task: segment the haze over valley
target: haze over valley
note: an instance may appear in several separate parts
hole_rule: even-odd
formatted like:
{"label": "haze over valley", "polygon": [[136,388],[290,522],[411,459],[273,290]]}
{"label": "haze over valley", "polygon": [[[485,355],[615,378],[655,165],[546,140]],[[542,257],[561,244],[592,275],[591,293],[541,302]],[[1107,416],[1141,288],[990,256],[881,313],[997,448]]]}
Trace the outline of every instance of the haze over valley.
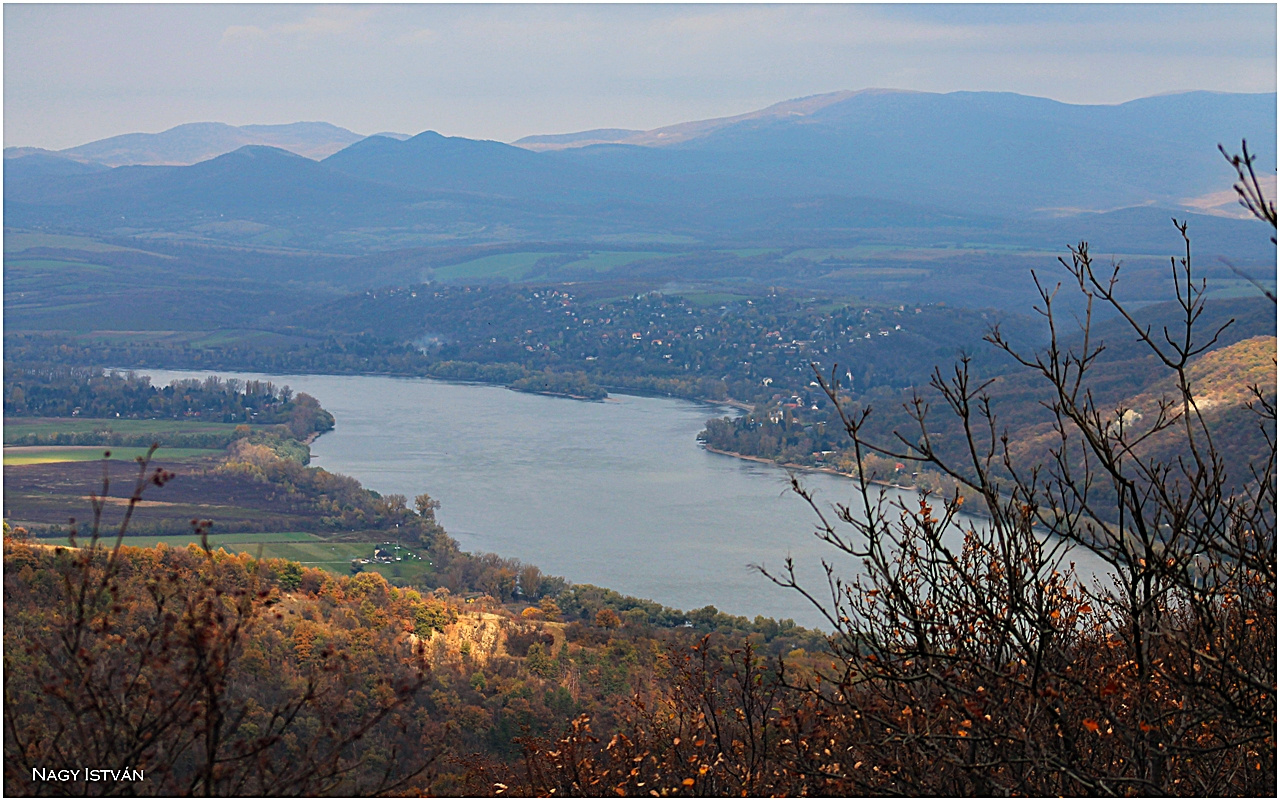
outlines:
{"label": "haze over valley", "polygon": [[1276,787],[1276,9],[1257,5],[17,5],[6,6],[3,277],[5,795],[828,796],[1266,795]]}

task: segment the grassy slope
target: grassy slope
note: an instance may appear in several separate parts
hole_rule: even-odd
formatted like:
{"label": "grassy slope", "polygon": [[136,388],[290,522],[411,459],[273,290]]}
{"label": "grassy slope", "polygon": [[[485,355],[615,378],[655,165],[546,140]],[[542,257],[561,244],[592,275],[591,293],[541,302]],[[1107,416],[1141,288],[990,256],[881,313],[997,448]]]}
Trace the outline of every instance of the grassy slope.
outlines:
{"label": "grassy slope", "polygon": [[[208,536],[208,544],[212,550],[222,549],[232,553],[246,553],[258,558],[280,558],[295,561],[307,567],[315,567],[339,574],[349,573],[352,560],[371,558],[376,542],[335,542],[318,535],[305,532],[235,532]],[[411,579],[431,570],[430,562],[409,549],[403,549],[400,563],[362,565],[363,570],[380,573],[386,577]],[[180,549],[200,542],[192,535],[171,535],[166,536],[131,536],[124,541],[128,546],[149,548],[161,545]],[[70,545],[66,537],[44,537],[37,541],[47,545]]]}
{"label": "grassy slope", "polygon": [[137,434],[154,433],[159,435],[233,432],[238,424],[189,420],[139,420],[116,418],[29,418],[5,417],[4,422],[4,442],[9,443],[28,434],[44,436],[60,433],[90,433],[107,431],[120,434]]}
{"label": "grassy slope", "polygon": [[[3,456],[3,465],[15,466],[101,460],[108,451],[113,459],[129,461],[145,456],[148,450],[144,447],[116,446],[40,446],[5,448]],[[158,456],[168,461],[183,462],[216,457],[224,452],[220,449],[180,448],[162,448],[157,451]]]}

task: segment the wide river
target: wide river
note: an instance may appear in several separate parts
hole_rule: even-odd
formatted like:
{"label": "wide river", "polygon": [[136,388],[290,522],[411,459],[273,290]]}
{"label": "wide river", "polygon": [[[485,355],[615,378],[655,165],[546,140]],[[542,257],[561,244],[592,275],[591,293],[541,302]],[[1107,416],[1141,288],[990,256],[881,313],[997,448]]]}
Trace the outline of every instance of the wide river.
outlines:
{"label": "wide river", "polygon": [[[353,477],[381,493],[414,496],[425,491],[441,502],[439,520],[464,549],[515,557],[577,583],[593,583],[686,610],[711,605],[732,614],[793,619],[804,625],[821,626],[822,618],[798,593],[772,585],[753,565],[779,572],[790,555],[806,585],[822,591],[825,581],[821,560],[833,560],[839,575],[853,576],[859,567],[814,536],[814,513],[789,490],[786,470],[705,451],[695,439],[709,417],[734,413],[730,409],[680,400],[618,395],[598,404],[517,392],[499,387],[411,378],[220,373],[224,377],[267,379],[315,396],[336,418],[336,427],[312,444],[313,464]],[[838,476],[811,473],[801,478],[824,506],[854,499],[854,483]],[[208,374],[186,371],[146,370],[156,384]]]}

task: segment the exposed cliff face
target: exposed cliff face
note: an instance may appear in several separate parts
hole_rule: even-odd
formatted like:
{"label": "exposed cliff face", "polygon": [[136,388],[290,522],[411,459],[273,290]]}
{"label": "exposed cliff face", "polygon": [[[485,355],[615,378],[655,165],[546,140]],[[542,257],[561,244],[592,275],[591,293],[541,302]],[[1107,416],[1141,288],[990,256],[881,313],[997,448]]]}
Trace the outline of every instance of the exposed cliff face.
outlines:
{"label": "exposed cliff face", "polygon": [[477,610],[459,612],[456,621],[446,625],[442,631],[433,631],[431,637],[423,638],[411,633],[404,635],[411,649],[421,652],[430,662],[462,661],[464,657],[479,665],[484,665],[496,658],[525,658],[527,643],[517,642],[515,648],[509,648],[509,641],[513,638],[520,640],[536,640],[547,643],[551,653],[556,653],[565,642],[564,623],[518,620],[506,615]]}
{"label": "exposed cliff face", "polygon": [[506,655],[505,644],[507,638],[506,625],[509,621],[503,616],[489,612],[461,613],[456,622],[446,626],[443,632],[433,632],[428,651],[436,658],[460,660],[466,655],[479,664],[484,664],[494,657]]}

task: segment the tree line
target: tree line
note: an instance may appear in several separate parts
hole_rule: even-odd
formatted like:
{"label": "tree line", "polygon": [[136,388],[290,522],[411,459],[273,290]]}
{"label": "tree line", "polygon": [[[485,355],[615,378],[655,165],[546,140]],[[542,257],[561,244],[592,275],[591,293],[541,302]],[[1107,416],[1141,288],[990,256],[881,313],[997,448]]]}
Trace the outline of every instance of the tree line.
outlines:
{"label": "tree line", "polygon": [[333,429],[334,419],[313,397],[267,381],[224,379],[212,374],[204,379],[177,380],[164,387],[153,386],[149,377],[131,372],[108,371],[96,366],[73,366],[35,362],[19,359],[6,359],[4,371],[4,414],[17,417],[64,417],[139,419],[192,419],[227,423],[282,424],[298,439]]}

